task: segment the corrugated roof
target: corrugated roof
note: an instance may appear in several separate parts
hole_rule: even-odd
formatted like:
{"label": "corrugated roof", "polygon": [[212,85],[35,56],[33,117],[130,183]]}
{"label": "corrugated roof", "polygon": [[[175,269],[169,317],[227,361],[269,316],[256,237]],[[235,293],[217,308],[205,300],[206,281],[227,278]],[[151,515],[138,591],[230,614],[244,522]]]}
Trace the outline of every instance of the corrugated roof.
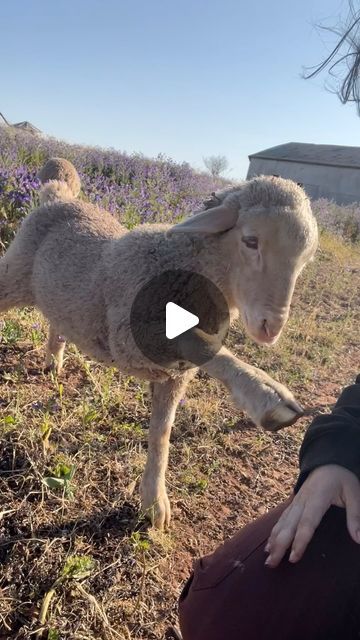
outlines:
{"label": "corrugated roof", "polygon": [[16,123],[12,125],[11,126],[33,133],[41,133],[40,129],[39,129],[27,121],[23,121],[23,122]]}
{"label": "corrugated roof", "polygon": [[360,147],[356,147],[335,145],[327,145],[304,143],[292,142],[280,145],[249,155],[249,159],[255,158],[259,158],[292,162],[298,162],[311,164],[332,166],[354,168],[360,168]]}

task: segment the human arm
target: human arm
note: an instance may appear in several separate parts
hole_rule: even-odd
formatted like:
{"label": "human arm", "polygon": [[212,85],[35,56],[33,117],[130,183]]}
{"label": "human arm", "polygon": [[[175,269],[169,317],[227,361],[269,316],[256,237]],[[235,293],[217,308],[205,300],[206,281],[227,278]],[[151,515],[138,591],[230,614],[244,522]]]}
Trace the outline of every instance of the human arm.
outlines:
{"label": "human arm", "polygon": [[310,426],[305,436],[300,452],[300,473],[295,489],[295,496],[271,532],[266,550],[269,554],[266,563],[270,567],[277,567],[287,550],[291,545],[290,562],[297,562],[302,556],[323,516],[331,505],[346,507],[348,529],[351,537],[360,544],[360,379],[358,375],[357,383],[344,389],[331,413],[316,418]]}

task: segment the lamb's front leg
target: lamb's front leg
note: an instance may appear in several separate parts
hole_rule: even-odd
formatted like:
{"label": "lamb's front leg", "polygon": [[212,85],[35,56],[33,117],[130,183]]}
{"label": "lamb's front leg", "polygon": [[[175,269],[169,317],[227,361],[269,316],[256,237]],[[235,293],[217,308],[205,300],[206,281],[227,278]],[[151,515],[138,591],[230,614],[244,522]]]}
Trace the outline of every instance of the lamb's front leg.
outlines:
{"label": "lamb's front leg", "polygon": [[218,353],[209,361],[200,367],[211,376],[220,380],[229,390],[236,405],[241,409],[247,412],[255,424],[272,431],[291,425],[303,414],[303,410],[295,400],[293,394],[282,384],[274,380],[262,370],[242,362],[223,346]]}
{"label": "lamb's front leg", "polygon": [[176,409],[189,381],[195,372],[189,371],[179,378],[169,379],[165,382],[161,383],[156,382],[152,383],[152,411],[149,430],[148,455],[146,464],[140,487],[142,508],[151,520],[155,527],[161,529],[169,525],[171,512],[165,484],[165,475],[168,461],[169,443],[171,430],[175,417]]}
{"label": "lamb's front leg", "polygon": [[55,370],[58,375],[60,373],[63,365],[63,359],[66,342],[65,341],[53,325],[50,325],[49,334],[47,345],[46,353],[45,368],[46,371]]}

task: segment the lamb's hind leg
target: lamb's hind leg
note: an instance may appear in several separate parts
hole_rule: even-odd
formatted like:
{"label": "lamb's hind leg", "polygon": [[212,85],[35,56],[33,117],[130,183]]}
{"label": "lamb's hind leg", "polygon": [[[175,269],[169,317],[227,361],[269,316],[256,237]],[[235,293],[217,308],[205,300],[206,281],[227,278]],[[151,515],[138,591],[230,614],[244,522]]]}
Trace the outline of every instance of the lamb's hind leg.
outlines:
{"label": "lamb's hind leg", "polygon": [[60,373],[63,365],[63,359],[66,342],[53,325],[50,325],[49,335],[47,344],[45,366],[46,371],[54,370],[58,374]]}
{"label": "lamb's hind leg", "polygon": [[33,304],[33,297],[30,287],[29,278],[25,272],[24,266],[19,259],[15,259],[9,251],[0,259],[0,313],[3,313],[14,307],[18,307],[29,306]]}
{"label": "lamb's hind leg", "polygon": [[175,417],[176,409],[188,383],[194,374],[194,370],[190,370],[181,377],[174,379],[169,379],[164,383],[152,382],[152,411],[150,423],[149,436],[148,456],[140,487],[142,508],[151,520],[155,527],[161,529],[169,525],[171,512],[165,485],[165,475],[168,461],[169,443],[171,430]]}
{"label": "lamb's hind leg", "polygon": [[[34,302],[33,296],[30,284],[31,272],[30,265],[31,261],[26,253],[22,260],[19,244],[16,237],[14,242],[5,254],[0,260],[0,314],[15,307],[32,306]],[[54,368],[59,373],[61,371],[65,346],[65,341],[51,325],[48,339],[45,365],[47,370]]]}

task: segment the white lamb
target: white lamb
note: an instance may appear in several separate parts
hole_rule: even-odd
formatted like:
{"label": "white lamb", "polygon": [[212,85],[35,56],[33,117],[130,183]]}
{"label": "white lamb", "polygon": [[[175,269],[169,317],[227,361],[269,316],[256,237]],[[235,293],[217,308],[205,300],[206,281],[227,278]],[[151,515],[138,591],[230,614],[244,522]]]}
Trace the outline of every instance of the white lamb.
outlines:
{"label": "white lamb", "polygon": [[[59,175],[51,173],[49,182],[45,185],[47,202],[33,211],[23,222],[15,238],[0,262],[0,313],[13,307],[34,305],[48,318],[50,325],[47,365],[53,357],[61,368],[64,343],[58,336],[64,336],[95,360],[117,366],[121,371],[152,382],[152,411],[150,423],[148,457],[141,484],[142,508],[150,515],[155,526],[161,528],[170,524],[170,506],[165,485],[170,433],[178,403],[196,369],[183,370],[175,362],[170,369],[150,361],[137,347],[130,328],[130,312],[136,293],[151,278],[167,270],[184,269],[204,275],[219,288],[226,299],[232,320],[240,311],[247,333],[260,344],[273,344],[279,336],[287,320],[296,279],[305,265],[314,255],[317,245],[317,226],[304,190],[291,181],[269,177],[258,177],[224,193],[215,195],[204,211],[175,226],[147,224],[128,232],[108,213],[91,204],[72,199],[62,176],[64,200],[60,201]],[[236,406],[246,411],[256,424],[273,430],[294,423],[303,411],[288,390],[261,370],[243,362],[223,348],[200,368],[222,382],[228,389]]]}

